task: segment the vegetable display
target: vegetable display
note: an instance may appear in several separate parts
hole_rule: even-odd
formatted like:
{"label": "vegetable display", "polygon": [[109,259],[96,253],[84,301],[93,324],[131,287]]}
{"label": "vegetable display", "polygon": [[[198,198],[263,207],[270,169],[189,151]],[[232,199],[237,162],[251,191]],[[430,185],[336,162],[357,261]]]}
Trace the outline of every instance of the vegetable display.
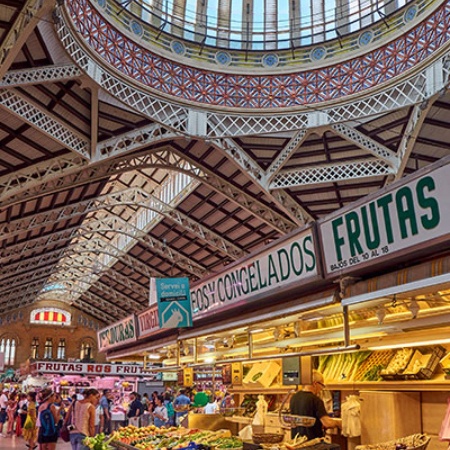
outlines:
{"label": "vegetable display", "polygon": [[217,449],[233,449],[242,448],[243,444],[241,439],[231,436],[230,430],[221,430],[213,431],[172,427],[168,428],[160,428],[150,425],[150,426],[138,428],[133,426],[129,426],[121,428],[114,433],[113,439],[114,441],[133,446],[140,450],[162,450],[171,449],[175,450],[191,448],[191,449],[203,446],[214,447]]}

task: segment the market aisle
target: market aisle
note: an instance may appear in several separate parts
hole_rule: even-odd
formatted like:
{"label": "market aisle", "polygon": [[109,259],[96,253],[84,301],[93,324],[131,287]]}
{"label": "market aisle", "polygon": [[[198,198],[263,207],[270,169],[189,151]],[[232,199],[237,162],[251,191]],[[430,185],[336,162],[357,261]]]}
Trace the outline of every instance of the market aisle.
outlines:
{"label": "market aisle", "polygon": [[[26,447],[24,439],[20,437],[15,437],[9,438],[0,437],[0,450],[6,450],[15,449],[28,450],[28,447]],[[56,448],[58,450],[71,450],[71,446],[70,443],[63,442],[61,439],[59,439]]]}

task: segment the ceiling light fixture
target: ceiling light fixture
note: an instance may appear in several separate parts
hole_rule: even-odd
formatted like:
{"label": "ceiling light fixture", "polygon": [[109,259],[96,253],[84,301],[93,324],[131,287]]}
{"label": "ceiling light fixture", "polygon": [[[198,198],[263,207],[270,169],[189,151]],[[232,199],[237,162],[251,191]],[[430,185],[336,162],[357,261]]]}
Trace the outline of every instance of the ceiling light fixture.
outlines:
{"label": "ceiling light fixture", "polygon": [[412,315],[412,317],[414,320],[417,316],[420,310],[420,307],[417,301],[416,300],[412,300],[408,307],[408,308]]}
{"label": "ceiling light fixture", "polygon": [[450,337],[445,339],[437,339],[420,341],[410,342],[404,342],[396,344],[391,344],[367,347],[367,349],[372,351],[379,350],[384,350],[401,348],[408,347],[414,347],[427,346],[443,344],[450,344]]}
{"label": "ceiling light fixture", "polygon": [[376,312],[376,316],[378,320],[378,325],[382,325],[386,316],[386,311],[384,307],[380,307],[382,308],[378,308]]}

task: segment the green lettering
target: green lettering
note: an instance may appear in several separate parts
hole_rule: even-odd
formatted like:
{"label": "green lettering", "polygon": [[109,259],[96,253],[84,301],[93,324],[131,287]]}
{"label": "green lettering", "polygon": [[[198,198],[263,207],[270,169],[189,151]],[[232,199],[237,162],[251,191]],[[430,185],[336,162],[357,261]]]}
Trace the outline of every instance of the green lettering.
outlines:
{"label": "green lettering", "polygon": [[273,283],[272,278],[275,278],[274,282],[277,283],[280,281],[277,273],[276,266],[274,263],[273,258],[271,254],[269,254],[268,259],[268,283],[270,287]]}
{"label": "green lettering", "polygon": [[[291,265],[295,275],[299,276],[302,274],[303,270],[304,263],[303,258],[303,254],[300,245],[296,242],[294,242],[291,246],[290,251],[290,255]],[[295,257],[294,250],[296,250],[298,254],[298,258],[296,259]],[[296,268],[296,262],[298,260],[299,264]]]}
{"label": "green lettering", "polygon": [[350,212],[345,215],[345,219],[347,231],[349,242],[350,252],[352,257],[363,253],[363,250],[359,241],[359,239],[361,232],[358,216],[356,212]]}
{"label": "green lettering", "polygon": [[[314,270],[316,266],[316,260],[314,250],[314,248],[311,235],[304,238],[303,245],[303,250],[305,254],[311,257],[311,265],[309,265],[305,257],[305,263],[307,272]],[[308,244],[311,244],[311,249],[310,249]]]}
{"label": "green lettering", "polygon": [[439,204],[435,198],[425,196],[425,189],[430,192],[435,190],[435,183],[433,179],[429,176],[420,180],[417,184],[416,189],[418,201],[419,205],[424,209],[429,209],[431,216],[425,214],[420,216],[421,222],[424,228],[428,230],[435,228],[440,222],[440,217]]}
{"label": "green lettering", "polygon": [[[278,257],[278,263],[280,268],[281,276],[281,281],[283,281],[289,278],[290,273],[290,269],[289,256],[286,250],[285,249],[281,249],[277,251]],[[285,271],[286,268],[286,273]]]}
{"label": "green lettering", "polygon": [[[369,219],[366,206],[363,206],[361,209],[362,220],[365,238],[368,249],[372,250],[376,248],[380,245],[380,235],[379,231],[377,215],[376,214],[375,203],[371,202],[369,205],[370,215],[370,219]],[[373,231],[373,237],[372,239],[371,232],[371,227]]]}
{"label": "green lettering", "polygon": [[409,221],[412,235],[418,234],[418,230],[415,212],[413,195],[411,189],[407,186],[406,186],[399,189],[396,194],[396,204],[397,212],[399,223],[401,238],[404,239],[408,237],[408,232],[406,222]]}
{"label": "green lettering", "polygon": [[[242,291],[244,295],[248,294],[249,290],[249,285],[247,276],[247,272],[245,267],[244,267],[240,269],[240,277],[242,284]],[[244,279],[245,277],[245,281],[244,283]]]}
{"label": "green lettering", "polygon": [[391,221],[389,209],[389,204],[393,201],[392,194],[389,194],[377,200],[377,206],[382,209],[387,241],[389,244],[394,241]]}
{"label": "green lettering", "polygon": [[260,261],[258,260],[256,261],[257,273],[258,275],[260,288],[265,288],[267,285],[267,279],[263,278],[262,273],[261,275]]}
{"label": "green lettering", "polygon": [[254,271],[254,266],[253,264],[248,267],[248,269],[250,284],[251,292],[258,290],[258,286],[259,285],[255,284],[256,280],[256,275]]}
{"label": "green lettering", "polygon": [[222,288],[224,288],[224,282],[223,278],[219,278],[218,281],[218,295],[219,299],[221,302],[225,302],[226,299],[225,298],[223,295]]}
{"label": "green lettering", "polygon": [[343,219],[344,218],[340,217],[332,221],[333,236],[335,245],[335,246],[336,255],[339,262],[343,259],[341,248],[345,243],[345,242],[344,238],[339,235],[338,231],[338,227],[342,226],[343,224]]}

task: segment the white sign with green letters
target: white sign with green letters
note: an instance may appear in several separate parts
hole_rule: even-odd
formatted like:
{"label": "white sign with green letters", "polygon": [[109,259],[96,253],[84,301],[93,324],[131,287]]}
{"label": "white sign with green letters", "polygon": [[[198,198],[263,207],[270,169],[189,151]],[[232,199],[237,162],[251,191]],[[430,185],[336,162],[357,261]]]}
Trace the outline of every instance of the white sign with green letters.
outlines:
{"label": "white sign with green letters", "polygon": [[257,298],[268,295],[276,290],[281,290],[294,283],[299,283],[298,288],[306,280],[318,275],[317,266],[317,259],[313,240],[312,229],[310,228],[251,258],[247,259],[243,262],[210,279],[191,288],[191,296],[192,314],[194,318],[202,317],[206,313],[219,311],[242,302],[253,301]]}
{"label": "white sign with green letters", "polygon": [[348,272],[361,264],[369,262],[377,258],[389,257],[399,251],[443,237],[450,233],[450,165],[448,164],[416,177],[410,181],[406,178],[404,183],[371,198],[365,203],[324,221],[319,225],[325,260],[325,269],[328,274]]}

